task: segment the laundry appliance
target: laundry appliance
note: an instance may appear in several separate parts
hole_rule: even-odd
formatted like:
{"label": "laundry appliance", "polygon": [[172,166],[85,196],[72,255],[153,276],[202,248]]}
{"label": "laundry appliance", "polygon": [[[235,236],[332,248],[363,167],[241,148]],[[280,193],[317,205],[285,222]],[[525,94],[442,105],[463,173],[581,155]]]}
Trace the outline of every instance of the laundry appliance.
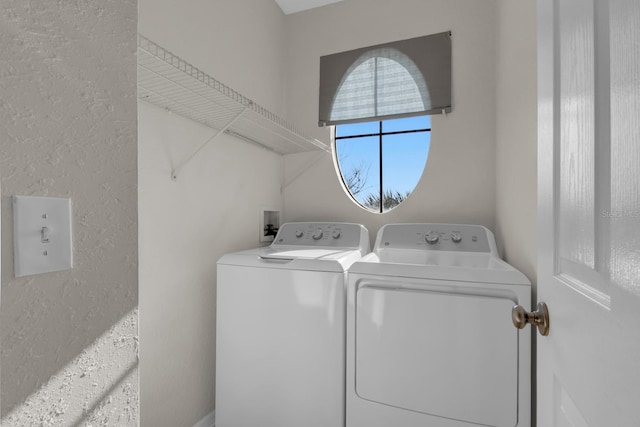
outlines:
{"label": "laundry appliance", "polygon": [[377,235],[373,251],[349,268],[347,319],[347,427],[469,427],[473,426],[530,427],[531,370],[530,366],[530,328],[519,330],[513,327],[511,314],[514,304],[530,307],[531,294],[530,281],[521,273],[499,258],[493,234],[485,227],[475,225],[423,224],[390,224],[382,227]]}
{"label": "laundry appliance", "polygon": [[287,223],[281,226],[270,246],[225,255],[217,263],[216,389],[216,427],[343,427],[345,423],[345,392],[346,270],[370,250],[368,231],[362,225],[346,223]]}

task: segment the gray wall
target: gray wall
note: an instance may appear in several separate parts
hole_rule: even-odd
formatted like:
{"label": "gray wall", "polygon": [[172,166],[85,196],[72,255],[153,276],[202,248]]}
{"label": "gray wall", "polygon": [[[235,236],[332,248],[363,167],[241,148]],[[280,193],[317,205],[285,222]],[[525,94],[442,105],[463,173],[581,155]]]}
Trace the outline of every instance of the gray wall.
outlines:
{"label": "gray wall", "polygon": [[535,27],[534,0],[515,2],[511,0],[347,0],[326,7],[284,16],[272,0],[192,0],[186,8],[182,3],[168,0],[140,0],[140,32],[257,102],[284,116],[304,131],[328,143],[328,130],[317,128],[318,59],[320,55],[447,30],[453,30],[454,110],[448,117],[434,116],[432,147],[426,172],[412,196],[402,205],[384,216],[367,213],[351,202],[340,185],[331,155],[316,153],[287,156],[283,158],[225,136],[199,154],[175,182],[170,180],[171,167],[211,135],[211,130],[141,102],[139,108],[140,202],[141,408],[143,426],[191,425],[213,410],[215,375],[215,260],[224,253],[257,246],[257,217],[260,206],[281,207],[286,220],[332,220],[361,222],[369,228],[372,236],[386,222],[441,221],[484,224],[494,230],[505,257],[531,278],[535,277],[535,70]]}
{"label": "gray wall", "polygon": [[[105,422],[115,425],[136,425],[138,418],[137,363],[137,261],[136,42],[137,7],[136,0],[66,2],[5,0],[0,8],[0,49],[2,56],[0,71],[0,175],[2,190],[2,263],[0,361],[1,422],[3,426],[66,425]],[[12,195],[71,197],[73,210],[74,269],[61,272],[13,278]]]}
{"label": "gray wall", "polygon": [[496,189],[496,117],[495,113],[496,81],[496,2],[472,0],[348,0],[297,14],[287,16],[288,66],[287,105],[290,119],[309,133],[325,141],[329,141],[329,129],[317,128],[319,56],[376,44],[452,30],[453,111],[446,116],[432,116],[431,148],[424,174],[409,198],[390,212],[381,215],[366,211],[352,202],[345,192],[336,173],[332,155],[327,155],[309,167],[316,154],[289,155],[285,161],[285,179],[284,200],[286,221],[312,220],[349,221],[363,224],[370,230],[372,241],[380,225],[393,222],[445,222],[482,224],[494,230],[495,225]]}
{"label": "gray wall", "polygon": [[[224,135],[210,144],[182,169],[176,182],[171,180],[172,165],[178,164],[214,134],[213,130],[140,101],[139,105],[140,303],[140,355],[141,421],[144,426],[189,426],[206,416],[214,408],[216,295],[216,260],[224,253],[259,246],[258,221],[261,206],[281,209],[282,157],[249,143]],[[273,0],[192,0],[187,3],[165,0],[140,0],[140,32],[227,85],[276,113],[282,113],[285,67],[283,63],[285,44],[284,16]]]}
{"label": "gray wall", "polygon": [[[319,55],[451,29],[454,33],[454,112],[447,117],[435,117],[432,149],[428,169],[409,201],[387,215],[371,215],[351,203],[339,185],[331,156],[314,154],[279,157],[225,136],[185,168],[184,179],[169,181],[170,165],[210,135],[210,130],[145,104],[140,105],[140,255],[142,356],[141,383],[143,425],[190,425],[212,410],[215,356],[215,261],[222,253],[257,245],[257,217],[260,206],[284,207],[279,186],[283,185],[287,220],[348,220],[365,223],[373,234],[382,223],[397,221],[448,221],[481,223],[494,229],[506,259],[535,280],[535,2],[503,0],[352,0],[284,17],[272,0],[191,1],[187,8],[182,2],[140,0],[141,32],[319,138],[328,141],[328,130],[317,128],[317,63]],[[136,370],[137,296],[137,246],[135,60],[136,0],[90,1],[72,7],[52,2],[7,0],[0,10],[0,43],[4,61],[0,73],[0,110],[2,209],[1,373],[0,388],[2,425],[64,425],[101,419],[120,425],[135,425],[138,419]],[[72,197],[74,212],[74,270],[15,279],[12,264],[12,216],[10,198],[14,194]]]}
{"label": "gray wall", "polygon": [[537,260],[537,105],[536,36],[536,0],[515,1],[499,0],[498,7],[497,45],[498,49],[497,74],[497,97],[496,110],[497,114],[496,155],[496,235],[502,245],[505,260],[524,272],[535,285]]}
{"label": "gray wall", "polygon": [[288,63],[287,105],[290,119],[309,133],[326,142],[330,139],[330,130],[316,127],[319,56],[379,43],[449,30],[453,31],[453,112],[445,117],[433,116],[431,149],[424,174],[410,197],[394,210],[381,215],[368,212],[355,205],[346,194],[340,183],[332,155],[303,154],[286,157],[284,199],[286,220],[345,220],[365,224],[373,238],[378,228],[385,223],[418,221],[477,223],[487,226],[494,231],[503,257],[527,275],[536,284],[536,108],[536,1],[484,0],[403,0],[399,1],[371,0],[347,0],[343,2],[287,16]]}

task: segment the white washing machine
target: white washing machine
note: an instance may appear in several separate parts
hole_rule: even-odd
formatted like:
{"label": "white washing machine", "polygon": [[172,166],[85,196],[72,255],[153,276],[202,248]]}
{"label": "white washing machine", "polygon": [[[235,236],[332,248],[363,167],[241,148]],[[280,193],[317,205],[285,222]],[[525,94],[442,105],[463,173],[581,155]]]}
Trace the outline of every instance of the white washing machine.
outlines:
{"label": "white washing machine", "polygon": [[499,258],[493,234],[483,226],[440,224],[391,224],[380,228],[372,253],[353,264],[349,271],[347,321],[347,427],[456,427],[469,426],[530,427],[531,372],[530,365],[530,328],[519,330],[512,325],[511,311],[514,304],[530,307],[531,292],[530,283],[524,275]]}
{"label": "white washing machine", "polygon": [[368,231],[362,225],[342,223],[288,223],[281,226],[271,246],[225,255],[217,263],[216,386],[216,427],[345,427],[345,391],[346,269],[370,250]]}

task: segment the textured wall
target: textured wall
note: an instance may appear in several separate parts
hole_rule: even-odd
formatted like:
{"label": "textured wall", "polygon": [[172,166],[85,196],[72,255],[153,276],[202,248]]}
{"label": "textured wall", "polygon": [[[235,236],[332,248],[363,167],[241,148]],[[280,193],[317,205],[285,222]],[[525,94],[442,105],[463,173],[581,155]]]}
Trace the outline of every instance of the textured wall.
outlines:
{"label": "textured wall", "polygon": [[[369,229],[373,240],[380,225],[393,222],[456,222],[481,224],[493,229],[495,224],[495,130],[496,2],[492,0],[350,0],[287,16],[288,67],[287,106],[291,120],[307,132],[328,142],[330,130],[317,127],[319,56],[361,47],[451,30],[452,36],[453,111],[445,117],[433,116],[431,146],[425,172],[410,197],[398,207],[382,215],[366,211],[355,204],[344,192],[335,169],[331,155],[326,155],[315,163],[311,163],[316,154],[286,156],[285,182],[289,183],[284,192],[286,221],[315,220],[340,220],[361,223]],[[302,171],[298,179],[291,180]]]}
{"label": "textured wall", "polygon": [[[282,157],[254,145],[223,135],[200,152],[182,169],[176,182],[170,179],[172,166],[180,162],[214,134],[213,130],[144,102],[139,103],[140,314],[140,383],[141,421],[144,426],[168,427],[193,425],[213,410],[215,381],[216,261],[224,253],[258,246],[259,210],[262,206],[281,207]],[[285,30],[283,14],[273,0],[190,0],[187,7],[179,0],[140,0],[140,32],[251,99],[279,114],[283,103]]]}
{"label": "textured wall", "polygon": [[[0,314],[1,412],[2,426],[86,424],[136,425],[138,417],[137,388],[137,245],[136,48],[137,0],[22,1],[3,0],[0,7],[0,122],[2,206],[2,281]],[[13,277],[11,195],[71,197],[73,210],[74,269],[65,271],[20,278]]]}

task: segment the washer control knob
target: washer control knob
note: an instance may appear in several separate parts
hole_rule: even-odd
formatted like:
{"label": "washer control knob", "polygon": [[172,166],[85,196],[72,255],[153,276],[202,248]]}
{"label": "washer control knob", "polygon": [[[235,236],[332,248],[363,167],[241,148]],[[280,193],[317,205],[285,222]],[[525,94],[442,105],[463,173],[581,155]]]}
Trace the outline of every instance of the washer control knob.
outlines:
{"label": "washer control knob", "polygon": [[334,230],[336,231],[333,231],[332,235],[333,239],[339,239],[341,236],[341,232],[338,230]]}
{"label": "washer control knob", "polygon": [[296,230],[295,233],[295,237],[298,238],[302,238],[304,234],[302,230]]}
{"label": "washer control knob", "polygon": [[323,235],[323,230],[321,229],[317,229],[312,235],[312,239],[314,240],[318,240],[322,239]]}
{"label": "washer control knob", "polygon": [[428,244],[435,244],[439,242],[440,236],[438,232],[434,231],[429,231],[429,232],[425,234],[425,239]]}
{"label": "washer control knob", "polygon": [[452,232],[451,236],[451,240],[455,243],[460,243],[462,239],[462,236],[460,232]]}

